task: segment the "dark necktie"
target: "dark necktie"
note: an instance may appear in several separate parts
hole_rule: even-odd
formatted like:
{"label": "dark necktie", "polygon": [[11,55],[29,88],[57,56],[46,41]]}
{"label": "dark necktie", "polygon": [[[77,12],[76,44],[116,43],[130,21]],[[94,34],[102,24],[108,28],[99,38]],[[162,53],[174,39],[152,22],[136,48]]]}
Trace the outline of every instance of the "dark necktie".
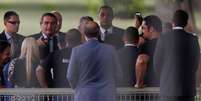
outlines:
{"label": "dark necktie", "polygon": [[58,44],[57,37],[56,36],[49,38],[49,42],[48,40],[49,46],[49,51],[52,52],[58,49],[57,42]]}
{"label": "dark necktie", "polygon": [[52,36],[51,39],[50,37],[48,41],[49,47],[49,52],[53,52],[54,51],[54,47],[53,38]]}
{"label": "dark necktie", "polygon": [[8,39],[8,40],[11,45],[11,54],[13,57],[15,46],[14,38],[12,37]]}
{"label": "dark necktie", "polygon": [[102,40],[105,40],[106,36],[107,36],[108,32],[106,29],[105,32],[104,32]]}

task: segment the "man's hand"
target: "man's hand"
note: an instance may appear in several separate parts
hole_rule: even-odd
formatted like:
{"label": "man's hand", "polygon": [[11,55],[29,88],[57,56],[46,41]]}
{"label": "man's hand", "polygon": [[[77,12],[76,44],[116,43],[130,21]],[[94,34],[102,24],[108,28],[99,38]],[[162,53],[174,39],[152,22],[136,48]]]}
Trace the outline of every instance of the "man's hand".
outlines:
{"label": "man's hand", "polygon": [[41,38],[37,40],[37,44],[40,46],[43,46],[48,44],[48,40],[47,39],[43,39]]}

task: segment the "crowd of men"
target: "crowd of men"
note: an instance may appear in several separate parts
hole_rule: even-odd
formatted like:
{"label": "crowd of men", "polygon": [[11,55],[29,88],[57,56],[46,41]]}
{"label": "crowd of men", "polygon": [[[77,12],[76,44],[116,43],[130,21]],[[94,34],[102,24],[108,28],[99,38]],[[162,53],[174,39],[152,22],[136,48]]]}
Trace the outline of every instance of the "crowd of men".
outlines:
{"label": "crowd of men", "polygon": [[186,32],[184,29],[188,22],[188,14],[182,10],[177,10],[174,14],[171,26],[163,32],[162,26],[162,22],[158,16],[154,15],[149,15],[143,18],[139,12],[136,13],[134,19],[134,26],[127,27],[125,30],[117,27],[112,23],[114,17],[113,10],[110,6],[104,5],[100,7],[98,16],[99,24],[93,20],[93,18],[89,16],[84,16],[80,18],[79,26],[77,29],[73,28],[65,33],[60,31],[62,24],[62,16],[58,11],[54,11],[45,13],[41,16],[40,25],[41,30],[37,33],[26,37],[18,33],[20,22],[19,15],[14,11],[7,11],[4,15],[4,24],[5,28],[0,35],[0,76],[1,74],[0,85],[3,88],[34,88],[67,88],[72,87],[75,91],[74,101],[116,101],[116,87],[134,87],[138,88],[151,87],[160,87],[160,91],[161,101],[194,101],[194,97],[196,94],[196,82],[195,77],[198,66],[200,51],[197,37],[191,33]]}

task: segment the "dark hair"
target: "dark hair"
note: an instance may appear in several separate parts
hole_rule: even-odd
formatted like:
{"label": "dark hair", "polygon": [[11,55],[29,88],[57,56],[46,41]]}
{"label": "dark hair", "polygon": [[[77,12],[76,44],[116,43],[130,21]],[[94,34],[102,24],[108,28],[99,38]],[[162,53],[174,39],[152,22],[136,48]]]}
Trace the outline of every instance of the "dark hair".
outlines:
{"label": "dark hair", "polygon": [[141,25],[142,25],[143,17],[141,15],[135,14],[134,17],[137,18],[140,24]]}
{"label": "dark hair", "polygon": [[8,21],[6,20],[10,19],[11,16],[15,16],[19,17],[19,15],[14,11],[7,11],[4,15],[4,21]]}
{"label": "dark hair", "polygon": [[134,27],[129,27],[125,30],[124,35],[126,37],[127,41],[131,42],[138,43],[139,37],[138,29]]}
{"label": "dark hair", "polygon": [[41,18],[40,23],[41,24],[42,24],[44,17],[48,16],[54,18],[57,23],[57,20],[56,16],[52,13],[44,13]]}
{"label": "dark hair", "polygon": [[113,11],[112,7],[111,7],[107,5],[104,5],[99,8],[99,12],[103,9],[107,9],[113,16]]}
{"label": "dark hair", "polygon": [[81,43],[81,39],[82,40],[80,31],[74,28],[69,30],[68,31],[65,36],[66,41],[69,42],[77,43]]}
{"label": "dark hair", "polygon": [[[99,33],[99,26],[96,22],[92,21],[89,22],[89,24],[88,22],[84,28],[84,33],[86,36],[86,37],[90,38],[94,37],[98,37]],[[91,25],[94,24],[93,26]]]}
{"label": "dark hair", "polygon": [[178,10],[174,13],[173,17],[173,21],[175,25],[176,26],[185,27],[187,25],[188,21],[188,16],[187,12],[186,12],[183,10]]}
{"label": "dark hair", "polygon": [[92,17],[88,16],[83,16],[80,18],[80,22],[82,22],[84,20],[90,21],[94,21]]}
{"label": "dark hair", "polygon": [[144,20],[146,25],[149,27],[151,27],[151,26],[158,32],[162,32],[162,23],[159,17],[155,15],[148,15],[150,16],[146,16],[143,20]]}
{"label": "dark hair", "polygon": [[6,41],[0,40],[0,53],[4,52],[4,50],[8,47],[10,47],[10,43],[9,43]]}

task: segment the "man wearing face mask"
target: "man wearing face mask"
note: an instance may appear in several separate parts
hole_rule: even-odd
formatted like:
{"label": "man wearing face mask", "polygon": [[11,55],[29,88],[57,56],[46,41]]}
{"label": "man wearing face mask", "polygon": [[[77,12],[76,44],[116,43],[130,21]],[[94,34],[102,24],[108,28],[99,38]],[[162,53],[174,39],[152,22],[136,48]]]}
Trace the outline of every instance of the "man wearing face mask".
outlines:
{"label": "man wearing face mask", "polygon": [[11,45],[11,57],[12,59],[18,57],[19,55],[20,54],[22,41],[23,41],[25,37],[17,33],[19,29],[20,22],[19,15],[14,11],[7,11],[4,15],[4,26],[5,26],[4,30],[0,35],[0,40],[3,40],[9,42]]}

